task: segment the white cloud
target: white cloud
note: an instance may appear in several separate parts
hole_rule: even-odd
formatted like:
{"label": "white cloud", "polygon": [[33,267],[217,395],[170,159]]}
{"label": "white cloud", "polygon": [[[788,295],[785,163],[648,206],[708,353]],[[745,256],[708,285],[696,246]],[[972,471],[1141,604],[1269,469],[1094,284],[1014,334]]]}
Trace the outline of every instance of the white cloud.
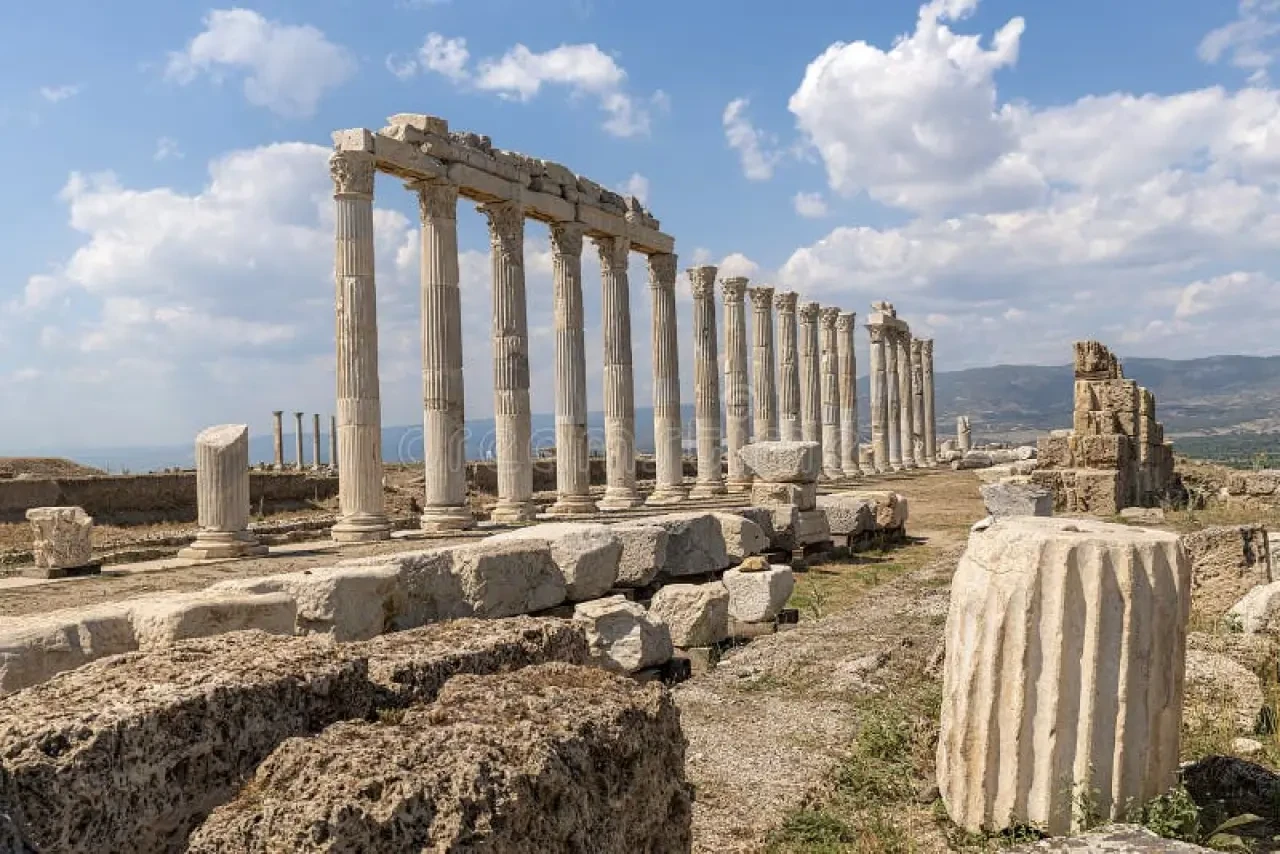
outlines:
{"label": "white cloud", "polygon": [[821,193],[813,193],[799,192],[793,198],[793,204],[796,211],[800,216],[808,218],[822,218],[828,214],[828,208],[826,202]]}
{"label": "white cloud", "polygon": [[776,140],[753,125],[746,113],[750,101],[746,98],[738,98],[727,104],[722,116],[722,121],[729,146],[739,154],[744,174],[749,180],[758,181],[768,180],[773,177],[775,167],[782,158],[782,153],[776,148]]}
{"label": "white cloud", "polygon": [[184,156],[176,140],[166,136],[158,138],[153,158],[156,161],[163,161],[171,159],[182,159]]}
{"label": "white cloud", "polygon": [[732,253],[721,260],[718,265],[720,278],[743,276],[749,278],[756,278],[761,272],[760,265],[741,253]]}
{"label": "white cloud", "polygon": [[204,19],[205,29],[191,40],[183,50],[170,53],[165,72],[166,78],[185,86],[204,73],[219,83],[229,68],[245,72],[244,93],[249,102],[286,117],[309,117],[315,113],[319,102],[326,92],[342,84],[355,73],[356,62],[345,48],[328,40],[323,32],[309,25],[292,25],[270,20],[255,11],[237,8],[211,11]]}
{"label": "white cloud", "polygon": [[547,85],[567,88],[573,97],[593,97],[607,117],[603,126],[609,134],[620,137],[643,136],[650,132],[653,113],[669,109],[669,97],[659,89],[647,98],[639,98],[626,91],[627,74],[614,58],[592,43],[564,45],[538,53],[522,44],[516,44],[500,57],[482,59],[472,69],[470,52],[465,38],[450,38],[432,31],[413,57],[388,56],[386,65],[393,74],[403,80],[428,71],[440,74],[456,84],[498,94],[502,98],[523,102],[532,101]]}
{"label": "white cloud", "polygon": [[634,196],[641,204],[647,206],[649,197],[650,185],[649,179],[638,173],[633,173],[625,183],[618,188],[618,192],[624,195]]}
{"label": "white cloud", "polygon": [[73,97],[77,95],[81,90],[81,86],[77,84],[66,84],[68,85],[48,86],[42,86],[38,91],[42,98],[51,103],[55,104]]}
{"label": "white cloud", "polygon": [[1235,67],[1250,72],[1249,82],[1262,85],[1268,81],[1269,69],[1277,57],[1277,38],[1280,34],[1280,0],[1240,0],[1236,19],[1206,34],[1198,46],[1198,55],[1206,63],[1217,63],[1225,57]]}

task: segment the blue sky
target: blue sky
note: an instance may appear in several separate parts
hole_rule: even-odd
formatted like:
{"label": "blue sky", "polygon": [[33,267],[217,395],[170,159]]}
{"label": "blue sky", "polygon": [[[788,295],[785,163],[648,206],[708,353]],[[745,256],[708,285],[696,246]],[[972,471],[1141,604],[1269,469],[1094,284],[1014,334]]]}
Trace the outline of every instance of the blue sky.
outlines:
{"label": "blue sky", "polygon": [[[10,214],[0,234],[0,449],[15,453],[45,448],[185,442],[205,425],[239,420],[265,431],[271,409],[333,410],[330,186],[323,160],[332,129],[381,126],[393,112],[425,112],[492,137],[496,145],[560,162],[605,185],[640,195],[676,241],[682,264],[707,263],[862,313],[873,299],[889,298],[918,333],[935,337],[939,370],[1002,362],[1064,363],[1073,337],[1100,336],[1123,354],[1166,357],[1280,352],[1276,246],[1280,245],[1280,94],[1270,76],[1280,0],[1034,3],[1001,0],[644,3],[615,0],[329,0],[228,5],[132,0],[0,5],[0,151],[9,167]],[[379,276],[384,423],[414,423],[419,417],[416,208],[394,179],[378,182]],[[490,414],[486,243],[481,216],[463,210],[461,231],[468,412]],[[527,238],[535,409],[550,410],[550,299],[545,227],[530,223]],[[649,395],[648,296],[640,263],[633,265],[637,397]],[[598,290],[594,258],[586,259],[588,347],[598,346]],[[683,334],[685,388],[692,386],[691,337]],[[599,406],[599,381],[591,373],[590,402]]]}

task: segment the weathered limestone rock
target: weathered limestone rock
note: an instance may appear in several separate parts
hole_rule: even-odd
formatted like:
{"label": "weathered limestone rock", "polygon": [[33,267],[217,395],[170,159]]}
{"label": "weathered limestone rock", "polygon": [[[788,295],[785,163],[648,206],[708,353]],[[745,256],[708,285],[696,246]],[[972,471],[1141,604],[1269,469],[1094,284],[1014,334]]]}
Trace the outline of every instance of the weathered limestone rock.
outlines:
{"label": "weathered limestone rock", "polygon": [[1053,495],[1051,491],[1031,483],[1002,482],[984,484],[980,488],[986,510],[991,516],[1053,516]]}
{"label": "weathered limestone rock", "polygon": [[411,710],[397,723],[350,722],[336,725],[313,739],[291,739],[263,763],[240,798],[216,810],[192,837],[191,853],[451,850],[628,852],[689,851],[691,798],[684,776],[684,741],[675,704],[661,686],[645,685],[595,669],[550,663],[501,677],[461,676],[450,681],[432,706]]}
{"label": "weathered limestone rock", "polygon": [[741,622],[754,623],[775,620],[790,597],[795,585],[792,569],[784,565],[775,565],[764,571],[753,571],[745,572],[739,569],[730,569],[725,572],[722,582],[729,594],[728,612],[730,617]]}
{"label": "weathered limestone rock", "polygon": [[377,636],[393,628],[397,609],[394,605],[399,581],[399,572],[393,565],[375,566],[326,567],[298,572],[220,582],[211,586],[209,591],[233,591],[249,594],[283,593],[296,602],[296,634],[323,634],[337,641],[363,640]]}
{"label": "weathered limestone rock", "polygon": [[617,577],[622,545],[610,527],[602,524],[565,522],[540,524],[496,535],[490,538],[491,542],[535,541],[545,543],[549,548],[553,559],[563,575],[566,584],[567,598],[571,601],[584,601],[600,597],[613,586]]}
{"label": "weathered limestone rock", "polygon": [[752,505],[769,507],[781,505],[793,505],[799,510],[813,510],[817,505],[817,483],[777,483],[761,480],[752,485],[751,499]]}
{"label": "weathered limestone rock", "polygon": [[795,534],[799,512],[793,504],[778,504],[770,506],[757,506],[737,508],[730,512],[755,522],[761,529],[768,542],[770,548],[777,550],[791,550],[796,547]]}
{"label": "weathered limestone rock", "polygon": [[953,469],[958,470],[967,470],[988,468],[994,465],[994,459],[989,453],[968,451],[962,457],[953,463]]}
{"label": "weathered limestone rock", "polygon": [[663,571],[670,576],[697,575],[722,570],[731,565],[721,523],[718,518],[710,513],[692,513],[668,514],[651,518],[648,522],[663,528],[668,534],[666,563]]}
{"label": "weathered limestone rock", "polygon": [[876,524],[875,517],[875,503],[870,499],[845,493],[818,496],[817,506],[825,514],[831,535],[850,537],[874,530]]}
{"label": "weathered limestone rock", "polygon": [[460,585],[463,598],[473,616],[490,618],[515,616],[547,609],[563,602],[568,594],[566,582],[547,545],[537,541],[518,541],[496,542],[489,540],[454,548],[452,573]]}
{"label": "weathered limestone rock", "polygon": [[1280,635],[1280,582],[1272,582],[1254,587],[1239,601],[1229,609],[1227,619],[1229,624],[1246,634],[1255,634],[1263,632]]}
{"label": "weathered limestone rock", "polygon": [[796,544],[798,547],[831,543],[831,535],[825,512],[815,509],[808,511],[797,511],[794,527]]}
{"label": "weathered limestone rock", "polygon": [[957,428],[956,449],[966,454],[970,450],[972,442],[971,424],[968,416],[957,416]]}
{"label": "weathered limestone rock", "polygon": [[871,507],[874,531],[904,531],[909,515],[909,504],[905,495],[889,491],[856,491],[839,493],[845,500],[856,502],[860,501],[867,502]]}
{"label": "weathered limestone rock", "polygon": [[33,554],[37,574],[50,578],[62,577],[82,571],[96,571],[98,565],[93,562],[91,540],[93,520],[81,507],[41,507],[28,509],[25,514],[33,529]]}
{"label": "weathered limestone rock", "polygon": [[297,606],[292,596],[280,592],[258,595],[229,590],[221,591],[203,590],[189,593],[164,594],[127,601],[132,626],[140,651],[154,651],[184,640],[203,638],[231,632],[254,629],[277,635],[290,635],[294,634]]}
{"label": "weathered limestone rock", "polygon": [[84,609],[70,609],[0,621],[0,696],[42,682],[57,673],[79,667],[95,659],[135,650],[137,645],[127,603],[111,603]]}
{"label": "weathered limestone rock", "polygon": [[937,757],[938,785],[951,818],[966,829],[1000,829],[1012,823],[1033,823],[1059,835],[1073,829],[1075,795],[1087,785],[1102,817],[1117,818],[1133,803],[1143,803],[1173,786],[1177,768],[1187,622],[1190,609],[1191,563],[1173,534],[1090,521],[1008,516],[976,527],[954,577],[947,626],[941,726]]}
{"label": "weathered limestone rock", "polygon": [[1214,620],[1220,618],[1242,597],[1256,586],[1268,584],[1275,580],[1271,575],[1269,538],[1266,528],[1260,525],[1212,526],[1183,535],[1182,543],[1191,561],[1193,576],[1192,600],[1196,614]]}
{"label": "weathered limestone rock", "polygon": [[1010,849],[1021,854],[1031,854],[1035,852],[1059,852],[1063,854],[1195,854],[1214,850],[1195,845],[1164,838],[1141,826],[1124,824],[1114,824],[1074,836],[1052,838]]}
{"label": "weathered limestone rock", "polygon": [[610,529],[621,545],[616,584],[622,587],[642,587],[653,581],[666,566],[667,560],[669,534],[665,528],[642,521],[613,524]]}
{"label": "weathered limestone rock", "polygon": [[760,526],[753,521],[738,514],[715,512],[711,514],[720,526],[721,536],[724,541],[727,558],[730,564],[739,562],[745,558],[760,553],[768,548],[769,540]]}
{"label": "weathered limestone rock", "polygon": [[592,660],[610,670],[617,672],[630,673],[663,664],[672,657],[673,649],[669,628],[665,623],[651,617],[644,607],[619,595],[575,605],[573,619],[584,626]]}
{"label": "weathered limestone rock", "polygon": [[1224,724],[1238,734],[1253,734],[1258,715],[1266,701],[1258,675],[1227,655],[1198,649],[1188,649],[1186,653],[1185,692],[1183,702],[1183,730],[1190,733],[1207,729],[1213,731],[1220,730]]}
{"label": "weathered limestone rock", "polygon": [[718,643],[728,638],[729,593],[724,584],[716,581],[704,584],[667,584],[657,591],[650,604],[650,614],[668,625],[673,644],[680,647],[703,647]]}
{"label": "weathered limestone rock", "polygon": [[812,442],[791,442],[769,441],[755,443],[744,446],[739,453],[745,465],[760,480],[776,483],[815,483],[822,470],[822,446]]}

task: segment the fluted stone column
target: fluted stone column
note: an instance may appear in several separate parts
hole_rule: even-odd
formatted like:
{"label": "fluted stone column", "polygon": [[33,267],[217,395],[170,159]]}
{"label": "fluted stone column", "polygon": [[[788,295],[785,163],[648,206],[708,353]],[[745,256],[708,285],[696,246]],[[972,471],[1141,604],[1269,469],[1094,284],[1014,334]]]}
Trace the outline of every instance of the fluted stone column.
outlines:
{"label": "fluted stone column", "polygon": [[267,550],[249,530],[250,498],[248,426],[244,425],[220,425],[203,430],[196,438],[195,447],[198,520],[199,528],[195,541],[178,553],[179,557],[195,559],[226,558],[265,554]]}
{"label": "fluted stone column", "polygon": [[702,265],[687,270],[693,299],[693,313],[695,356],[695,394],[698,465],[697,482],[691,493],[691,497],[700,498],[724,494],[726,489],[722,465],[721,412],[715,293],[716,266]]}
{"label": "fluted stone column", "polygon": [[897,339],[898,351],[899,402],[901,407],[900,430],[901,435],[900,442],[904,469],[914,469],[916,465],[914,454],[913,427],[914,418],[913,413],[912,379],[911,366],[911,336],[909,331],[904,329],[899,334]]}
{"label": "fluted stone column", "polygon": [[751,410],[748,374],[748,350],[744,300],[748,282],[745,277],[731,277],[722,281],[725,315],[725,357],[724,361],[727,464],[729,492],[744,492],[750,489],[753,479],[739,456],[739,450],[750,442]]}
{"label": "fluted stone column", "polygon": [[312,468],[317,471],[320,469],[321,441],[321,436],[320,415],[317,413],[313,413],[312,454]]}
{"label": "fluted stone column", "polygon": [[886,328],[884,333],[886,401],[887,409],[887,436],[889,471],[900,471],[904,467],[901,449],[901,423],[900,386],[898,356],[899,350],[897,340],[900,334],[898,330]]}
{"label": "fluted stone column", "polygon": [[436,532],[467,529],[474,525],[474,518],[467,504],[465,408],[457,229],[458,186],[447,182],[424,182],[417,185],[420,219],[420,267],[424,469],[424,501],[419,523],[423,530]]}
{"label": "fluted stone column", "polygon": [[957,437],[956,441],[957,449],[962,452],[968,452],[971,448],[971,424],[969,416],[957,416],[956,422],[957,428]]}
{"label": "fluted stone column", "polygon": [[547,511],[552,516],[588,515],[596,512],[597,508],[589,493],[589,452],[587,426],[586,374],[581,256],[585,226],[578,223],[556,223],[551,226],[555,323],[555,369],[557,500]]}
{"label": "fluted stone column", "polygon": [[276,470],[282,470],[284,466],[283,431],[282,421],[283,411],[273,411],[273,468]]}
{"label": "fluted stone column", "polygon": [[922,373],[923,395],[923,410],[925,445],[925,464],[932,467],[937,465],[937,448],[934,388],[933,339],[922,339]]}
{"label": "fluted stone column", "polygon": [[375,172],[373,157],[368,153],[340,152],[330,157],[330,170],[335,186],[336,384],[339,443],[343,467],[339,482],[339,518],[331,530],[333,539],[343,542],[379,540],[390,537],[390,525],[384,510],[382,448],[372,204]]}
{"label": "fluted stone column", "polygon": [[335,415],[330,415],[329,446],[329,464],[330,468],[336,471],[338,464],[337,422]]}
{"label": "fluted stone column", "polygon": [[304,452],[305,439],[303,425],[304,412],[295,412],[295,448],[296,466],[297,470],[301,471],[305,469]]}
{"label": "fluted stone column", "polygon": [[774,305],[778,312],[779,414],[778,437],[784,441],[801,441],[802,434],[797,317],[796,311],[798,295],[794,292],[780,292],[775,294]]}
{"label": "fluted stone column", "polygon": [[774,329],[772,311],[774,289],[769,287],[756,287],[749,290],[753,308],[752,332],[753,338],[752,356],[753,414],[753,442],[778,440],[778,421],[775,360],[774,351]]}
{"label": "fluted stone column", "polygon": [[598,506],[603,510],[620,510],[637,506],[643,503],[636,486],[635,461],[635,411],[628,264],[630,245],[624,237],[596,238],[602,274],[602,309],[606,471],[607,483],[604,497]]}
{"label": "fluted stone column", "polygon": [[854,347],[854,335],[856,327],[856,314],[852,312],[841,312],[837,319],[837,334],[841,412],[840,416],[841,434],[841,468],[845,477],[858,477],[863,474],[859,460],[859,448],[856,380],[856,359]]}
{"label": "fluted stone column", "polygon": [[675,504],[688,497],[683,482],[681,398],[680,394],[678,336],[675,298],[676,256],[672,254],[655,254],[648,257],[649,279],[652,307],[654,426],[656,469],[655,486],[646,503],[654,505]]}
{"label": "fluted stone column", "polygon": [[799,332],[802,441],[822,443],[821,347],[818,326],[821,308],[817,302],[806,302],[799,305]]}
{"label": "fluted stone column", "polygon": [[821,308],[821,316],[822,434],[823,478],[831,480],[840,479],[843,475],[840,415],[841,409],[839,367],[838,320],[841,311],[837,308]]}
{"label": "fluted stone column", "polygon": [[529,385],[527,308],[523,258],[524,228],[522,207],[514,201],[479,204],[478,210],[487,217],[490,232],[493,297],[492,333],[494,368],[494,409],[495,413],[498,501],[491,512],[491,519],[500,522],[530,521],[536,515],[532,497],[531,420]]}
{"label": "fluted stone column", "polygon": [[866,325],[870,340],[870,393],[872,456],[875,473],[880,474],[890,471],[888,434],[889,433],[887,359],[886,340],[889,334],[882,324],[870,324]]}
{"label": "fluted stone column", "polygon": [[911,343],[912,436],[914,458],[918,467],[926,467],[925,407],[923,369],[923,342],[919,339],[913,339]]}

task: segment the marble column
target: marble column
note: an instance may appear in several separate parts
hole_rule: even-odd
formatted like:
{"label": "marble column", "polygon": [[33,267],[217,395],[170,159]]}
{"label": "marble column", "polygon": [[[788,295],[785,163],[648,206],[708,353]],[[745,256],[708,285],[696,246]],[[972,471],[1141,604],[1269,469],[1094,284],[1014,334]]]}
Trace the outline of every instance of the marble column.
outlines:
{"label": "marble column", "polygon": [[531,419],[529,389],[528,334],[524,262],[524,223],[522,206],[515,201],[480,204],[477,209],[487,217],[490,235],[493,296],[492,335],[498,500],[491,513],[491,520],[499,522],[518,522],[532,520],[536,514],[532,498]]}
{"label": "marble column", "polygon": [[900,333],[898,329],[886,328],[884,341],[885,359],[887,422],[888,468],[892,471],[900,471],[903,467],[901,448],[901,408],[899,396],[901,387],[899,378],[898,349],[897,339]]}
{"label": "marble column", "polygon": [[822,443],[821,351],[818,325],[821,307],[815,302],[806,302],[798,305],[799,335],[801,407],[801,433],[803,441]]}
{"label": "marble column", "polygon": [[871,421],[872,455],[875,474],[882,474],[890,471],[888,447],[889,420],[888,411],[888,394],[886,339],[890,334],[882,324],[868,324],[866,326],[870,340],[870,399]]}
{"label": "marble column", "polygon": [[724,359],[726,436],[728,491],[738,493],[751,489],[752,477],[737,452],[750,441],[751,411],[748,371],[748,350],[744,300],[748,282],[745,277],[730,277],[722,281],[725,317],[725,355]]}
{"label": "marble column", "polygon": [[312,454],[312,468],[317,471],[320,469],[321,441],[321,436],[320,415],[317,413],[313,413]]}
{"label": "marble column", "polygon": [[391,536],[384,504],[373,221],[374,160],[370,153],[340,152],[330,157],[330,171],[335,185],[336,369],[337,412],[340,453],[345,465],[339,481],[339,518],[331,530],[332,539],[342,542],[381,540]]}
{"label": "marble column", "polygon": [[423,422],[424,502],[418,525],[425,531],[438,532],[468,529],[474,525],[474,517],[467,504],[465,406],[457,228],[458,186],[448,182],[423,182],[416,185],[420,217],[420,274]]}
{"label": "marble column", "polygon": [[655,254],[648,257],[649,279],[652,307],[654,429],[656,467],[655,487],[645,503],[653,505],[675,504],[688,498],[683,484],[682,427],[677,318],[675,298],[676,260],[675,254]]}
{"label": "marble column", "polygon": [[295,448],[296,466],[297,470],[301,471],[305,470],[304,451],[305,438],[303,424],[304,412],[295,412]]}
{"label": "marble column", "polygon": [[831,481],[843,477],[840,416],[841,410],[839,368],[838,319],[841,312],[838,308],[830,307],[821,309],[822,435],[823,477]]}
{"label": "marble column", "polygon": [[775,294],[774,305],[778,313],[779,413],[778,437],[784,441],[800,441],[802,437],[797,319],[796,309],[798,296],[795,292],[780,292]]}
{"label": "marble column", "polygon": [[547,511],[552,516],[592,515],[598,509],[590,496],[583,292],[582,287],[581,257],[585,227],[578,223],[555,223],[550,227],[553,268],[553,291],[555,326],[555,375],[557,500]]}
{"label": "marble column", "polygon": [[749,290],[753,308],[752,332],[753,338],[752,356],[753,416],[753,442],[778,440],[778,420],[772,308],[774,289],[769,287],[756,287]]}
{"label": "marble column", "polygon": [[855,312],[841,312],[837,319],[837,334],[841,412],[840,416],[841,434],[841,468],[845,477],[858,477],[863,474],[859,460],[858,416],[856,386],[856,358],[854,346],[855,342],[856,316]]}
{"label": "marble column", "polygon": [[643,503],[636,486],[635,461],[635,411],[628,265],[630,245],[627,239],[621,237],[595,238],[602,274],[602,319],[606,470],[607,484],[603,499],[599,504],[601,510],[620,510],[638,506]]}
{"label": "marble column", "polygon": [[284,469],[283,429],[282,422],[283,411],[273,411],[273,468],[278,471]]}
{"label": "marble column", "polygon": [[923,375],[923,342],[919,339],[913,339],[910,346],[911,356],[912,427],[913,456],[918,467],[926,467],[925,409]]}
{"label": "marble column", "polygon": [[924,393],[923,401],[925,442],[925,455],[926,465],[933,467],[937,465],[937,451],[934,386],[933,339],[922,339],[922,377]]}
{"label": "marble column", "polygon": [[337,425],[336,416],[330,414],[329,447],[329,468],[336,471],[338,462]]}
{"label": "marble column", "polygon": [[248,428],[244,425],[220,425],[203,430],[196,438],[195,447],[198,523],[199,529],[193,543],[179,552],[178,557],[200,559],[223,558],[265,554],[267,550],[249,530],[250,492]]}
{"label": "marble column", "polygon": [[695,395],[698,468],[697,482],[691,493],[691,497],[700,498],[725,494],[726,489],[722,465],[721,409],[718,347],[715,296],[716,266],[701,265],[688,269],[693,301],[694,346],[695,352]]}
{"label": "marble column", "polygon": [[914,469],[916,465],[914,453],[913,430],[914,417],[913,412],[912,378],[911,367],[911,344],[912,338],[909,330],[904,328],[897,337],[898,351],[899,404],[901,408],[900,425],[900,442],[903,465],[903,469]]}

